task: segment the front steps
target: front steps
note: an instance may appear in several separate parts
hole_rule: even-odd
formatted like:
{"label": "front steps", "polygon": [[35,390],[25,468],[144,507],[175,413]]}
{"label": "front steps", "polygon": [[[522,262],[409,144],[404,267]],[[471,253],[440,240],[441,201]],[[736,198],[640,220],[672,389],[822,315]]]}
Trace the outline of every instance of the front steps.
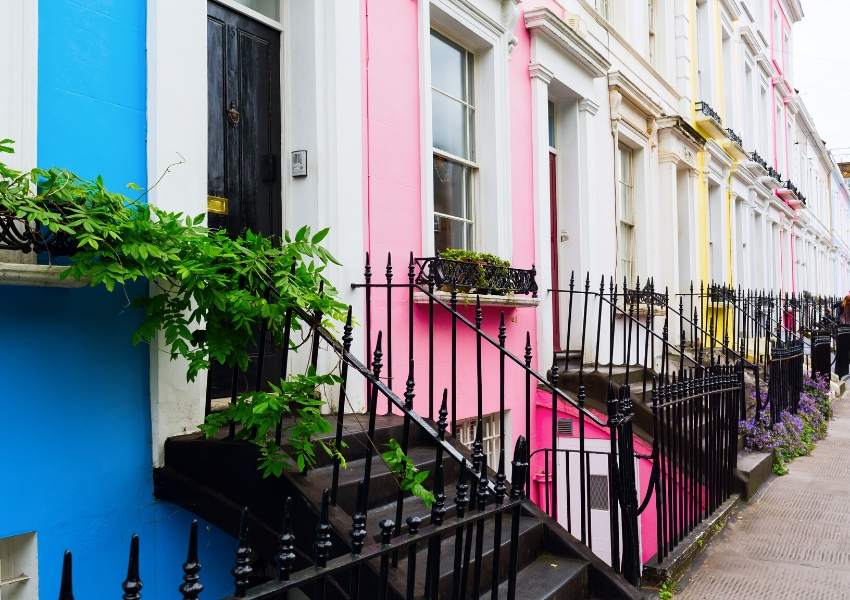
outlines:
{"label": "front steps", "polygon": [[[244,504],[251,511],[250,534],[256,557],[254,567],[258,582],[273,576],[276,541],[282,519],[283,498],[292,496],[296,545],[296,570],[309,566],[323,488],[331,488],[333,465],[326,457],[308,474],[287,472],[279,479],[263,479],[256,468],[256,450],[249,444],[228,440],[222,435],[209,441],[196,434],[168,439],[165,448],[165,467],[155,470],[155,493],[158,498],[175,503],[195,512],[234,536],[237,532],[239,510]],[[523,505],[518,545],[517,598],[575,598],[638,599],[643,595],[540,510],[527,501]],[[337,503],[328,513],[332,531],[332,557],[350,552],[348,533],[367,454],[371,449],[362,430],[368,420],[366,415],[346,415],[347,468],[340,470]],[[378,522],[386,518],[396,521],[397,482],[378,455],[374,452],[369,493],[367,532],[376,539]],[[480,589],[473,590],[474,551],[467,582],[467,597],[489,597],[494,560],[493,520],[485,526]],[[412,428],[408,454],[419,469],[434,471],[436,449],[431,439]],[[439,598],[450,598],[455,571],[453,534],[442,540],[439,576]],[[376,417],[375,445],[381,450],[389,438],[402,439],[403,418],[393,415]],[[499,553],[499,597],[506,597],[510,536],[510,518],[504,516]],[[446,525],[455,517],[454,500],[458,470],[455,462],[445,458]],[[390,570],[390,598],[404,598],[408,557],[400,555],[397,567]],[[426,527],[431,515],[418,498],[408,496],[403,499],[402,536],[408,535],[404,520],[412,515],[421,517]],[[416,589],[423,592],[427,543],[417,545]],[[373,598],[376,582],[377,564],[370,564],[369,572],[363,575],[362,598]],[[346,599],[347,580],[336,581],[335,597]],[[434,485],[431,476],[425,486]],[[466,449],[453,444],[468,456]]]}

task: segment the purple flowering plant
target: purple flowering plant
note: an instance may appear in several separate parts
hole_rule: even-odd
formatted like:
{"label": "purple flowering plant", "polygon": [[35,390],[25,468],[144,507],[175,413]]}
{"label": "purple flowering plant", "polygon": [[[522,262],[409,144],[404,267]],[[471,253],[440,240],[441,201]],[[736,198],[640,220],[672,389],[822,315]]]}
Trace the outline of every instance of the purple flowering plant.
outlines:
{"label": "purple flowering plant", "polygon": [[[748,407],[748,418],[739,424],[744,436],[744,447],[749,450],[774,450],[774,472],[780,476],[788,472],[787,464],[795,458],[809,454],[814,446],[814,442],[822,439],[827,436],[828,423],[832,416],[832,407],[828,380],[823,377],[804,377],[797,415],[784,410],[780,415],[780,420],[771,427],[770,422],[770,400],[765,392],[756,393],[754,389],[750,389],[748,395],[752,401]],[[763,407],[757,420],[755,407],[758,400]]]}

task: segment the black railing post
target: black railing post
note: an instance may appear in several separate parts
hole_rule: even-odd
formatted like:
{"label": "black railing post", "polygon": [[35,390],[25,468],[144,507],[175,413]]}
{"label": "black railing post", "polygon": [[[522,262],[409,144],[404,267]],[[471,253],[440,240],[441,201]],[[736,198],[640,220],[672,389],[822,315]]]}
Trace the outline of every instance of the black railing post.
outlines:
{"label": "black railing post", "polygon": [[69,551],[65,551],[63,559],[63,564],[62,568],[58,600],[74,600],[72,580],[72,553]]}
{"label": "black railing post", "polygon": [[253,570],[252,564],[252,550],[248,543],[248,510],[245,506],[241,512],[235,565],[231,571],[234,581],[235,587],[234,596],[238,598],[245,597]]}
{"label": "black railing post", "polygon": [[123,593],[122,600],[141,600],[141,592],[143,585],[139,575],[139,538],[136,534],[131,537],[127,574],[122,586]]}
{"label": "black railing post", "polygon": [[[364,481],[358,482],[355,510],[352,519],[352,526],[349,532],[349,539],[353,557],[361,554],[367,535],[367,508],[365,504],[366,498],[366,493]],[[352,570],[351,585],[351,596],[352,600],[358,600],[360,596],[360,565],[355,565]]]}
{"label": "black railing post", "polygon": [[[341,464],[340,457],[340,453],[342,449],[342,441],[347,385],[349,366],[348,360],[341,360],[341,369],[338,404],[337,409],[337,419],[334,443],[334,448],[336,452],[333,459],[333,469],[331,491],[331,504],[336,505],[337,500],[339,473]],[[349,305],[342,338],[344,354],[349,353],[353,339],[352,333],[353,329],[352,322],[352,307]]]}
{"label": "black railing post", "polygon": [[517,440],[514,452],[514,459],[512,463],[511,487],[509,496],[514,505],[511,511],[511,523],[510,546],[508,577],[508,600],[515,600],[516,594],[516,580],[518,565],[519,524],[521,513],[521,502],[523,498],[523,482],[527,480],[527,476],[525,472],[529,470],[527,440],[521,436]]}
{"label": "black railing post", "polygon": [[[463,543],[464,539],[463,535],[464,527],[461,525],[455,528],[454,565],[452,584],[452,600],[457,600],[461,597],[462,568]],[[466,461],[461,461],[458,479],[456,484],[455,507],[457,520],[463,519],[465,512],[466,506],[469,500],[469,487],[466,482],[467,470]]]}
{"label": "black railing post", "polygon": [[201,564],[198,557],[198,520],[193,520],[191,524],[187,556],[186,562],[182,566],[183,574],[183,581],[179,588],[179,590],[184,600],[197,600],[204,589],[204,587],[200,580]]}
{"label": "black railing post", "polygon": [[284,508],[281,532],[278,538],[278,545],[277,552],[275,557],[277,569],[277,577],[278,581],[289,581],[296,557],[295,552],[295,537],[292,531],[292,516],[291,512],[292,498],[287,496],[284,503]]}
{"label": "black railing post", "polygon": [[483,407],[482,338],[481,324],[483,319],[480,299],[480,295],[476,295],[475,322],[476,344],[476,406],[477,410],[476,414],[477,418],[476,423],[476,438],[473,444],[472,458],[473,462],[473,468],[478,471],[481,466],[484,454],[482,445]]}

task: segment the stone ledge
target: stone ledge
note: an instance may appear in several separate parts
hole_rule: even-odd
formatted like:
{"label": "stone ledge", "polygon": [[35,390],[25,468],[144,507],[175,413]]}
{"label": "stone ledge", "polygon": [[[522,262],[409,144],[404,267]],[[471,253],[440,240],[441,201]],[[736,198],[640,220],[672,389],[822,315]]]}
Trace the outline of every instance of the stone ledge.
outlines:
{"label": "stone ledge", "polygon": [[[516,294],[502,295],[487,295],[480,295],[480,301],[482,306],[498,306],[518,308],[523,307],[531,307],[538,306],[541,302],[541,298],[528,295],[520,295]],[[458,307],[465,306],[475,306],[476,302],[476,294],[461,293],[456,293]],[[435,291],[434,296],[439,300],[449,305],[451,300],[451,293],[444,291]],[[428,294],[418,291],[414,293],[414,302],[418,304],[427,304],[429,300]]]}
{"label": "stone ledge", "polygon": [[673,550],[661,563],[657,563],[655,557],[651,558],[644,567],[642,577],[642,586],[656,588],[669,579],[676,579],[681,575],[694,558],[715,535],[720,531],[720,527],[714,527],[724,522],[739,502],[741,497],[737,494],[733,494],[725,502],[682,541]]}
{"label": "stone ledge", "polygon": [[733,474],[733,489],[741,493],[745,500],[750,500],[772,474],[774,451],[767,452],[740,450],[737,456],[737,466]]}
{"label": "stone ledge", "polygon": [[0,285],[30,286],[39,287],[74,288],[86,287],[89,283],[84,280],[80,281],[71,278],[61,279],[59,275],[70,267],[64,266],[9,263],[0,263]]}

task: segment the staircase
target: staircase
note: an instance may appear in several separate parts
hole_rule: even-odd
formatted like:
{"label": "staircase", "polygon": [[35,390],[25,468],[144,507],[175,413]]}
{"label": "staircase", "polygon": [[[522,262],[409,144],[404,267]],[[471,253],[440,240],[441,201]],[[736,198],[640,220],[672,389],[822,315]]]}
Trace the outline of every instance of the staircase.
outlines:
{"label": "staircase", "polygon": [[[256,452],[250,445],[226,439],[223,431],[219,438],[207,440],[195,434],[171,438],[165,444],[165,466],[155,471],[155,496],[180,505],[236,536],[241,506],[248,506],[251,545],[254,552],[252,584],[274,578],[276,550],[283,516],[283,499],[291,496],[297,570],[311,565],[316,527],[320,519],[322,491],[332,488],[334,466],[327,457],[308,473],[287,473],[279,479],[262,479],[256,468]],[[641,593],[529,501],[522,502],[517,560],[516,598],[530,599],[588,598],[627,599],[643,597]],[[387,518],[397,522],[399,490],[396,480],[369,443],[365,428],[367,415],[346,415],[343,439],[347,445],[347,468],[339,470],[336,504],[328,508],[333,557],[350,553],[349,533],[367,458],[371,453],[373,461],[368,496],[367,543],[378,540],[378,523]],[[479,586],[474,588],[475,550],[469,559],[464,597],[491,598],[492,572],[498,564],[497,598],[508,598],[511,516],[502,513],[500,544],[494,544],[495,519],[484,521]],[[454,534],[442,538],[436,579],[439,598],[452,598],[453,586],[458,584]],[[432,473],[425,485],[432,487],[438,444],[427,434],[411,426],[408,455],[418,468]],[[374,444],[379,450],[391,438],[403,440],[404,420],[400,415],[376,416]],[[447,524],[456,515],[455,499],[459,470],[456,460],[443,459]],[[430,512],[419,499],[404,493],[401,504],[402,524],[396,535],[408,536],[407,517],[420,517],[424,528],[430,521]],[[409,557],[400,552],[397,566],[391,568],[388,577],[389,598],[405,598]],[[427,542],[417,546],[414,589],[417,599],[425,593],[425,567],[428,553]],[[375,598],[380,565],[372,560],[361,576],[361,598]],[[349,598],[350,580],[344,575],[332,582],[328,597]],[[469,459],[468,450],[447,437],[448,442]],[[496,480],[496,473],[490,470],[490,481]]]}

